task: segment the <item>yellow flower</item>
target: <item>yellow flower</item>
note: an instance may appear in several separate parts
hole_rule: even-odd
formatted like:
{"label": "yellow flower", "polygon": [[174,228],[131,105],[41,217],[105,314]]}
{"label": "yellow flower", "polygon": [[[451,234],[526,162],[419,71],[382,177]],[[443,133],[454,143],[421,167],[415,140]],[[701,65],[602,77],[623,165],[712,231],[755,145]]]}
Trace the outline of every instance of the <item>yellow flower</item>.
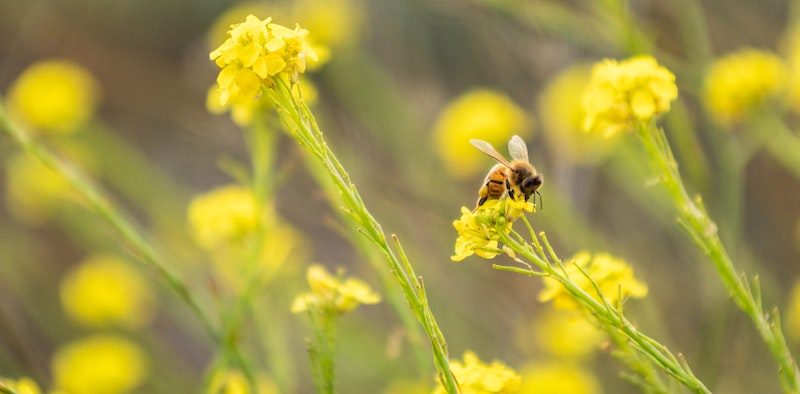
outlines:
{"label": "yellow flower", "polygon": [[[482,362],[474,352],[470,351],[466,351],[463,356],[463,361],[455,360],[450,360],[450,368],[459,386],[461,394],[470,394],[509,393],[514,393],[518,392],[521,386],[521,378],[515,371],[499,361],[494,361],[490,364]],[[435,394],[445,393],[447,392],[441,384],[432,392]]]}
{"label": "yellow flower", "polygon": [[[230,99],[225,105],[221,104],[220,97],[220,88],[215,84],[208,89],[206,101],[206,106],[209,112],[213,114],[220,114],[230,111],[231,117],[236,124],[243,127],[250,125],[260,116],[272,109],[271,103],[264,97],[248,97],[240,96],[235,99]],[[306,78],[301,78],[298,94],[296,89],[291,91],[296,97],[301,98],[310,105],[316,104],[318,93],[313,82]]]}
{"label": "yellow flower", "polygon": [[87,394],[96,393],[108,394],[129,392],[145,381],[147,373],[147,369],[145,356],[138,346],[124,338],[108,335],[96,335],[73,342],[58,350],[52,360],[52,368],[56,389],[71,393],[83,393]]}
{"label": "yellow flower", "polygon": [[542,125],[542,129],[547,141],[560,156],[571,162],[578,164],[590,164],[598,162],[610,152],[618,139],[612,139],[608,141],[600,141],[604,138],[598,134],[586,134],[583,129],[583,123],[586,115],[582,105],[575,105],[576,97],[581,97],[589,82],[591,74],[591,66],[584,64],[580,64],[568,68],[562,71],[551,80],[544,89],[539,98],[539,115]]}
{"label": "yellow flower", "polygon": [[599,346],[604,337],[603,333],[583,316],[575,311],[566,311],[547,308],[542,315],[535,317],[532,336],[539,348],[554,356],[571,359],[582,359],[592,354]]}
{"label": "yellow flower", "polygon": [[220,187],[194,198],[190,203],[188,209],[188,221],[195,240],[201,247],[211,251],[242,240],[253,233],[257,229],[259,222],[256,199],[250,190],[238,185],[229,185]]}
{"label": "yellow flower", "polygon": [[623,131],[629,130],[635,123],[649,121],[656,116],[668,111],[672,102],[677,98],[678,92],[674,74],[657,63],[651,56],[638,56],[619,62],[608,58],[594,65],[590,81],[582,97],[582,102],[586,115],[583,126],[586,131],[597,133],[609,137]]}
{"label": "yellow flower", "polygon": [[534,212],[534,206],[532,202],[523,200],[521,196],[517,199],[504,198],[488,200],[474,211],[471,211],[465,207],[461,208],[462,217],[452,223],[458,234],[455,245],[454,255],[450,259],[457,262],[474,254],[486,259],[490,259],[503,252],[499,248],[500,231],[506,234],[510,232],[513,221],[520,217],[525,212]]}
{"label": "yellow flower", "polygon": [[274,382],[268,377],[264,375],[260,375],[256,376],[256,389],[252,391],[246,376],[241,371],[233,369],[221,370],[214,374],[209,385],[208,394],[248,394],[252,392],[258,394],[276,394],[279,392]]}
{"label": "yellow flower", "polygon": [[786,309],[785,323],[788,329],[788,337],[796,342],[800,342],[800,281],[797,281],[794,285],[791,291]]}
{"label": "yellow flower", "polygon": [[75,131],[93,117],[100,89],[90,73],[80,66],[65,60],[49,60],[36,63],[27,68],[12,85],[8,94],[8,105],[10,112],[29,125],[46,133],[63,134]]}
{"label": "yellow flower", "polygon": [[597,394],[601,393],[601,387],[596,377],[589,371],[579,366],[563,362],[552,362],[547,364],[537,365],[532,365],[523,369],[522,378],[523,383],[520,393],[525,394]]}
{"label": "yellow flower", "polygon": [[[593,254],[583,251],[578,253],[565,263],[566,272],[570,279],[595,299],[600,300],[599,296],[589,280],[581,271],[585,271],[599,287],[603,296],[610,305],[616,305],[628,297],[639,298],[646,296],[648,289],[646,285],[635,278],[633,272],[633,268],[624,261],[604,253],[597,253]],[[570,295],[556,279],[545,276],[544,281],[545,286],[539,295],[539,301],[544,302],[553,301],[553,306],[560,309],[578,309],[577,305]]]}
{"label": "yellow flower", "polygon": [[271,86],[274,77],[282,75],[294,83],[305,70],[307,61],[317,61],[317,56],[306,40],[308,31],[297,26],[292,29],[271,22],[270,18],[263,20],[249,14],[243,23],[232,25],[228,33],[228,39],[219,47],[210,53],[210,59],[215,61],[220,70],[217,79],[221,105],[226,105],[230,99],[234,102],[241,98],[255,98],[260,94],[262,88]]}
{"label": "yellow flower", "polygon": [[752,110],[768,99],[781,95],[788,82],[787,70],[782,60],[777,56],[769,52],[752,49],[741,49],[718,59],[712,64],[705,77],[703,97],[705,105],[710,114],[720,123],[728,125],[740,120]]}
{"label": "yellow flower", "polygon": [[37,160],[26,154],[17,154],[10,159],[7,165],[6,192],[7,196],[6,201],[9,211],[14,218],[24,223],[31,224],[41,224],[51,217],[55,211],[59,202],[66,197],[75,196],[67,180],[58,173],[43,165]]}
{"label": "yellow flower", "polygon": [[362,5],[350,0],[300,0],[295,2],[292,12],[293,19],[310,30],[310,41],[317,47],[323,48],[326,53],[329,47],[340,47],[354,44],[357,40],[359,31],[363,20]]}
{"label": "yellow flower", "polygon": [[380,296],[375,292],[364,282],[355,278],[344,278],[335,277],[322,266],[316,264],[309,267],[307,273],[307,279],[311,292],[302,294],[296,298],[291,308],[292,313],[298,313],[306,311],[312,308],[319,308],[323,310],[335,311],[339,313],[345,313],[351,311],[361,304],[369,305],[380,303]]}
{"label": "yellow flower", "polygon": [[6,392],[3,390],[9,390],[14,393],[19,394],[41,394],[41,391],[37,383],[31,379],[26,377],[22,377],[16,380],[5,378],[0,378],[0,392]]}
{"label": "yellow flower", "polygon": [[450,103],[440,114],[433,131],[434,145],[446,168],[452,175],[463,178],[472,178],[477,172],[489,170],[483,155],[468,142],[472,138],[482,139],[496,146],[504,146],[513,135],[517,134],[523,137],[530,134],[529,129],[530,120],[523,111],[508,97],[502,93],[486,89],[476,89],[465,93]]}
{"label": "yellow flower", "polygon": [[128,328],[139,328],[149,323],[153,316],[155,300],[144,278],[124,261],[112,256],[94,256],[83,262],[69,273],[62,281],[60,292],[61,302],[67,314],[75,321],[86,326],[97,327],[117,325]]}

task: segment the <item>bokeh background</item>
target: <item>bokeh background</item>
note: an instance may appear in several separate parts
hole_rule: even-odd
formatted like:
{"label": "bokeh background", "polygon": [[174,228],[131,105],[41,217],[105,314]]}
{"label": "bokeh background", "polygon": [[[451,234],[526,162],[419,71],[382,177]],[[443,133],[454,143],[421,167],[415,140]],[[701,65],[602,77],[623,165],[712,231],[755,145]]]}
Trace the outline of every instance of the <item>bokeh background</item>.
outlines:
{"label": "bokeh background", "polygon": [[[174,267],[202,297],[210,310],[219,307],[219,273],[192,240],[185,213],[192,196],[234,182],[220,166],[249,160],[240,125],[226,114],[210,114],[205,99],[218,71],[207,54],[224,39],[225,28],[251,12],[289,26],[299,22],[310,30],[329,60],[306,75],[317,91],[312,105],[327,137],[384,229],[401,237],[417,273],[423,277],[433,310],[454,358],[471,349],[484,360],[500,360],[520,372],[530,392],[621,393],[638,391],[620,376],[621,367],[600,338],[557,318],[557,313],[537,301],[542,281],[492,270],[489,262],[475,257],[460,263],[450,262],[460,206],[473,207],[479,185],[492,162],[469,147],[468,138],[485,138],[504,152],[506,139],[517,133],[527,140],[535,166],[544,174],[543,208],[532,217],[565,258],[580,250],[605,251],[625,259],[650,289],[647,298],[631,301],[626,308],[639,327],[684,356],[709,389],[723,393],[777,392],[779,388],[772,360],[744,315],[732,304],[710,264],[674,222],[672,208],[654,182],[634,135],[607,141],[580,134],[580,94],[592,61],[649,52],[677,74],[680,98],[664,121],[688,187],[702,196],[739,268],[759,275],[766,305],[781,307],[785,329],[792,342],[800,337],[800,319],[790,296],[799,273],[800,150],[781,150],[768,143],[772,126],[791,133],[797,120],[783,99],[764,98],[760,115],[734,122],[717,120],[704,101],[704,78],[714,58],[747,47],[767,51],[786,62],[786,73],[792,75],[792,25],[796,5],[788,1],[529,1],[301,0],[297,2],[34,0],[0,1],[0,93],[9,96],[19,75],[34,63],[57,58],[85,68],[95,81],[96,111],[75,133],[58,133],[58,143],[103,184],[177,263]],[[99,335],[121,338],[139,349],[133,370],[141,370],[132,391],[160,393],[201,391],[216,350],[195,319],[152,271],[134,263],[111,229],[61,188],[36,187],[49,181],[39,171],[22,172],[17,147],[6,137],[0,138],[2,205],[0,212],[0,376],[30,376],[46,388],[53,387],[57,357],[68,344]],[[338,220],[291,141],[277,133],[279,180],[275,200],[276,214],[302,238],[302,246],[280,268],[279,279],[266,285],[246,330],[261,371],[289,392],[310,392],[312,386],[304,341],[312,334],[304,316],[288,313],[292,299],[306,288],[304,270],[312,261],[359,276],[383,293],[376,275],[334,223]],[[433,364],[417,366],[395,311],[385,302],[339,318],[336,374],[340,392],[410,392],[433,387]],[[77,322],[65,309],[65,278],[98,254],[121,260],[142,278],[132,286],[150,295],[141,317],[125,327],[98,327]],[[269,348],[283,349],[279,361],[264,359]],[[107,289],[83,296],[105,298]],[[43,97],[55,95],[42,87]]]}

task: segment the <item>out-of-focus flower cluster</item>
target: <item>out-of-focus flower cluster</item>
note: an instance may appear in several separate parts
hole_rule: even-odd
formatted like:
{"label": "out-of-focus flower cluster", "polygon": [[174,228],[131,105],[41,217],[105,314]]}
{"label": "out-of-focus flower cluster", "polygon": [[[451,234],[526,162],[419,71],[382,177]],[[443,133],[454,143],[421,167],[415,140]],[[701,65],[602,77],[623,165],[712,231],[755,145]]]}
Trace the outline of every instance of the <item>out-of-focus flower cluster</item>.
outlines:
{"label": "out-of-focus flower cluster", "polygon": [[595,376],[589,371],[575,364],[555,361],[550,362],[538,363],[525,367],[521,370],[522,378],[522,386],[519,394],[598,394],[602,392],[600,384]]}
{"label": "out-of-focus flower cluster", "polygon": [[[463,360],[451,360],[449,364],[452,372],[457,382],[461,393],[468,394],[513,393],[518,392],[521,386],[521,378],[515,371],[503,363],[498,361],[494,361],[488,364],[480,360],[474,352],[470,351],[466,351],[463,356]],[[433,390],[433,394],[441,394],[447,392],[441,384]]]}
{"label": "out-of-focus flower cluster", "polygon": [[454,261],[461,261],[474,254],[486,259],[490,259],[503,252],[498,247],[501,233],[508,234],[511,229],[513,221],[517,219],[525,212],[534,212],[535,207],[532,202],[526,200],[520,195],[516,199],[506,198],[487,200],[484,204],[472,211],[465,207],[461,208],[462,217],[452,223],[458,234],[456,241],[454,255],[450,257]]}
{"label": "out-of-focus flower cluster", "polygon": [[381,296],[361,280],[356,278],[345,278],[334,276],[323,266],[314,264],[307,269],[307,281],[311,291],[300,295],[295,299],[291,308],[292,313],[299,313],[314,309],[336,312],[340,314],[352,311],[361,304],[370,305],[380,303]]}
{"label": "out-of-focus flower cluster", "polygon": [[0,378],[0,392],[6,392],[3,390],[7,390],[13,393],[20,394],[40,394],[41,391],[37,383],[31,379],[27,377],[22,377],[17,379]]}
{"label": "out-of-focus flower cluster", "polygon": [[678,93],[674,74],[657,63],[651,56],[639,56],[621,61],[607,59],[598,63],[593,67],[590,81],[582,97],[582,102],[586,115],[583,126],[586,131],[593,132],[609,137],[632,128],[637,122],[647,122],[656,116],[669,110]]}
{"label": "out-of-focus flower cluster", "polygon": [[112,335],[99,334],[75,341],[58,350],[53,359],[52,366],[55,388],[67,393],[121,393],[130,392],[142,383],[147,375],[147,364],[145,355],[139,347],[128,340],[121,337]]}

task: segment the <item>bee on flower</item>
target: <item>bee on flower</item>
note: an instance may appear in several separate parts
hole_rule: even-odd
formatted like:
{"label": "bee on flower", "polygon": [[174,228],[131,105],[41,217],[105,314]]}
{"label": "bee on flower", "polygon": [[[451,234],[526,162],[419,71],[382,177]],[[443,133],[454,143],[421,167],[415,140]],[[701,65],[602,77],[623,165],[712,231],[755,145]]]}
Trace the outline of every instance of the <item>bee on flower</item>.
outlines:
{"label": "bee on flower", "polygon": [[[462,360],[450,360],[449,365],[459,385],[460,392],[466,394],[514,393],[518,392],[521,387],[522,382],[518,373],[500,361],[493,361],[489,364],[482,361],[479,358],[473,351],[466,351],[463,356]],[[433,394],[440,394],[448,392],[440,385],[433,390]]]}
{"label": "bee on flower", "polygon": [[513,221],[522,216],[523,212],[534,212],[535,208],[531,201],[525,201],[522,194],[513,199],[508,197],[488,200],[482,205],[472,211],[463,206],[461,210],[462,215],[460,219],[452,222],[458,234],[455,245],[455,254],[451,256],[452,260],[458,262],[474,254],[486,259],[490,259],[504,252],[499,248],[500,234],[508,234],[511,230]]}

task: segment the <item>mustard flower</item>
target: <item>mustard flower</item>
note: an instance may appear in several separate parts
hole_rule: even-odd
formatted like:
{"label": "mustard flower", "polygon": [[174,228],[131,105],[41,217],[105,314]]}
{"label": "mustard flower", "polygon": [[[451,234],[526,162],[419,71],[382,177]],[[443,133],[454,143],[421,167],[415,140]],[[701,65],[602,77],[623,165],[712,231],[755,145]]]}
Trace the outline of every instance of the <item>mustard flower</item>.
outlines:
{"label": "mustard flower", "polygon": [[[248,97],[240,96],[235,99],[229,100],[225,105],[221,104],[220,91],[215,83],[207,92],[206,107],[211,114],[220,114],[230,111],[231,119],[239,126],[244,127],[253,124],[258,117],[262,116],[272,109],[272,104],[264,97]],[[312,81],[302,77],[299,86],[299,94],[296,89],[291,91],[297,98],[301,98],[311,106],[316,102],[318,95],[317,89]]]}
{"label": "mustard flower", "polygon": [[782,95],[788,82],[788,75],[786,67],[779,57],[769,52],[752,49],[742,49],[715,60],[707,72],[704,83],[703,97],[705,106],[714,119],[723,124],[728,125],[741,120],[752,110],[768,99],[777,97]]}
{"label": "mustard flower", "polygon": [[82,67],[72,62],[64,60],[47,60],[30,65],[12,85],[7,96],[9,111],[21,121],[42,132],[56,134],[64,134],[73,132],[93,117],[98,99],[99,91],[98,85],[89,72]]}
{"label": "mustard flower", "polygon": [[143,383],[147,376],[147,362],[144,354],[138,346],[124,338],[110,335],[95,335],[71,343],[59,349],[52,359],[52,368],[56,389],[71,393],[123,393],[131,391]]}
{"label": "mustard flower", "polygon": [[522,371],[522,387],[519,393],[524,394],[599,394],[602,392],[601,387],[597,379],[592,372],[577,365],[562,361],[556,361],[543,364],[536,364],[525,367]]}
{"label": "mustard flower", "polygon": [[155,299],[144,278],[124,261],[112,256],[94,256],[86,260],[66,275],[61,284],[60,293],[61,302],[68,316],[78,323],[91,327],[118,326],[129,328],[139,328],[149,323],[153,316]]}
{"label": "mustard flower", "polygon": [[454,261],[461,261],[474,254],[486,259],[490,259],[503,252],[499,248],[500,232],[508,234],[511,229],[513,221],[520,217],[524,212],[534,212],[533,202],[527,201],[520,197],[516,199],[505,198],[488,200],[481,206],[472,211],[465,207],[461,208],[462,217],[452,223],[458,234],[455,245],[455,253],[450,259]]}
{"label": "mustard flower", "polygon": [[190,203],[188,209],[188,222],[194,238],[198,245],[209,250],[214,250],[242,240],[253,233],[259,225],[258,209],[255,197],[249,189],[238,185],[230,185],[221,187],[194,198]]}
{"label": "mustard flower", "polygon": [[22,377],[18,379],[14,379],[4,378],[0,377],[0,392],[6,392],[3,390],[9,390],[14,393],[19,394],[41,394],[41,391],[37,383],[33,380],[27,377]]}
{"label": "mustard flower", "polygon": [[307,271],[307,279],[311,292],[302,294],[296,298],[291,308],[292,313],[304,312],[312,308],[318,308],[339,313],[345,313],[353,310],[361,304],[369,305],[379,303],[381,299],[380,295],[375,292],[364,282],[355,278],[342,278],[333,276],[325,267],[316,264],[309,267]]}
{"label": "mustard flower", "polygon": [[433,132],[434,146],[446,169],[455,177],[470,178],[479,172],[487,170],[482,154],[467,141],[474,138],[485,140],[495,146],[504,146],[513,135],[517,134],[524,138],[529,134],[531,122],[522,109],[503,93],[487,89],[474,89],[463,94],[448,104],[438,117]]}
{"label": "mustard flower", "polygon": [[[600,300],[599,296],[590,281],[580,270],[584,270],[598,286],[604,298],[612,305],[616,305],[628,297],[639,298],[646,296],[648,289],[646,285],[634,277],[633,268],[624,261],[604,253],[598,253],[592,254],[582,250],[565,263],[566,272],[570,279],[595,299]],[[553,301],[553,306],[560,309],[578,309],[578,306],[570,295],[556,279],[545,276],[544,281],[545,288],[539,293],[539,301],[544,302]]]}
{"label": "mustard flower", "polygon": [[[449,364],[455,378],[459,386],[460,392],[464,394],[514,393],[518,392],[521,386],[521,378],[515,371],[499,361],[494,361],[490,364],[481,361],[475,353],[471,351],[466,351],[463,356],[463,360],[451,360]],[[439,385],[432,393],[436,394],[447,393],[443,386]]]}
{"label": "mustard flower", "polygon": [[636,123],[649,121],[658,115],[668,111],[672,102],[677,98],[678,92],[674,74],[660,65],[651,56],[638,56],[622,61],[606,59],[594,65],[590,81],[582,97],[582,102],[586,115],[583,126],[586,131],[597,133],[609,137],[632,128]]}
{"label": "mustard flower", "polygon": [[567,311],[548,308],[534,319],[532,333],[528,332],[533,338],[539,348],[554,356],[564,359],[578,360],[583,359],[592,354],[600,345],[605,336],[601,330],[576,311]]}
{"label": "mustard flower", "polygon": [[306,40],[308,31],[297,26],[292,29],[271,22],[271,17],[263,20],[249,14],[243,22],[232,26],[228,33],[228,39],[219,47],[210,53],[210,57],[220,69],[217,79],[221,105],[225,105],[231,100],[236,101],[239,97],[252,98],[259,96],[262,88],[271,86],[274,77],[283,75],[293,82],[297,81],[301,73],[305,72],[307,61],[317,61],[317,56]]}

